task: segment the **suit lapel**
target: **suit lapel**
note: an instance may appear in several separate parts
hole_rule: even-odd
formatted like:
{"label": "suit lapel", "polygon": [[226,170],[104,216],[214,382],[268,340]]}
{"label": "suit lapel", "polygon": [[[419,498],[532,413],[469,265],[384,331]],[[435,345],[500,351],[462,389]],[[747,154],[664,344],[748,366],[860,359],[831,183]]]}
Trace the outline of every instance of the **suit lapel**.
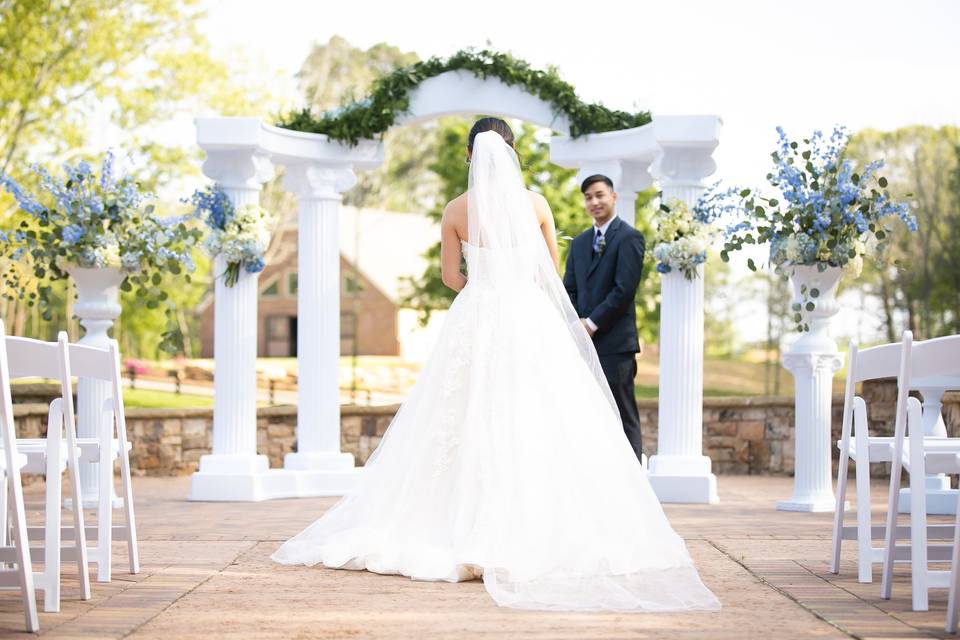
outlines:
{"label": "suit lapel", "polygon": [[619,229],[622,222],[618,217],[614,217],[606,231],[604,238],[605,240],[605,247],[603,255],[599,255],[592,250],[592,240],[589,247],[591,254],[590,266],[587,274],[588,278],[602,261],[604,257],[610,253],[613,245],[613,241]]}

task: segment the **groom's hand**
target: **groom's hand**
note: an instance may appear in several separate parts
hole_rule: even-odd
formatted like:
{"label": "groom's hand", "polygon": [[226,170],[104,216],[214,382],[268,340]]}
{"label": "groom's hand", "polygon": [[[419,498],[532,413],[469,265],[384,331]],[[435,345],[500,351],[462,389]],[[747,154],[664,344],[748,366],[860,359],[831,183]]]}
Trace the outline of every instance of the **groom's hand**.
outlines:
{"label": "groom's hand", "polygon": [[596,330],[595,326],[585,318],[581,318],[580,320],[588,334],[591,338],[593,336]]}

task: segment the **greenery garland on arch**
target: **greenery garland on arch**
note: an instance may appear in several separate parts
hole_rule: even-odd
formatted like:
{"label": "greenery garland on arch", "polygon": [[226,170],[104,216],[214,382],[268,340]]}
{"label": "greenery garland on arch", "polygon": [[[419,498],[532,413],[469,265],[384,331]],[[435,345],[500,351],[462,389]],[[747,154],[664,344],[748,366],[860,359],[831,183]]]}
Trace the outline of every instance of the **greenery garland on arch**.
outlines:
{"label": "greenery garland on arch", "polygon": [[368,97],[316,117],[308,106],[283,116],[276,126],[297,131],[324,134],[335,140],[356,144],[361,140],[380,136],[395,124],[397,118],[409,109],[411,91],[428,79],[450,71],[468,71],[480,78],[495,77],[510,86],[518,86],[552,105],[556,113],[566,116],[570,125],[570,135],[575,138],[588,134],[639,127],[652,121],[649,111],[633,113],[609,109],[599,104],[586,104],[577,97],[574,87],[560,78],[554,67],[547,70],[533,69],[529,63],[502,52],[462,50],[446,59],[435,57],[400,68],[377,79]]}

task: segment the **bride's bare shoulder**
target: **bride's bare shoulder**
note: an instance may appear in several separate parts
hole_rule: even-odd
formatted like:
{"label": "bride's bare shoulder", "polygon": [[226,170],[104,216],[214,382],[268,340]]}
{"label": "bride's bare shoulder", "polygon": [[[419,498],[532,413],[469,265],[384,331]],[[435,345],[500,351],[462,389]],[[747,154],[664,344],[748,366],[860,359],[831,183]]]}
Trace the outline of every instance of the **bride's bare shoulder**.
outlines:
{"label": "bride's bare shoulder", "polygon": [[539,218],[543,218],[545,216],[550,215],[550,209],[549,204],[545,197],[541,194],[532,190],[528,190],[527,192]]}
{"label": "bride's bare shoulder", "polygon": [[443,214],[444,218],[453,218],[455,219],[466,215],[467,209],[467,194],[463,193],[452,200],[445,206]]}

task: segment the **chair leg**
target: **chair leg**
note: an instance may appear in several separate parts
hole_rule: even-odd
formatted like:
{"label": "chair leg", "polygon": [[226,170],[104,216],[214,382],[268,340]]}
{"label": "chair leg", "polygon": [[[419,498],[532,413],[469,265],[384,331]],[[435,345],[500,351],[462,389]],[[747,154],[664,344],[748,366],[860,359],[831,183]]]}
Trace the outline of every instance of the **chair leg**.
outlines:
{"label": "chair leg", "polygon": [[108,439],[105,447],[102,439],[100,445],[98,472],[99,476],[99,496],[97,514],[98,525],[97,560],[98,569],[97,582],[110,582],[112,575],[111,559],[112,543],[112,506],[113,484],[113,465],[110,453],[110,444]]}
{"label": "chair leg", "polygon": [[127,536],[130,573],[137,574],[140,570],[140,562],[135,520],[133,498],[129,460],[124,442],[120,440],[119,445],[121,449],[120,459],[122,488],[123,492],[123,502]]}
{"label": "chair leg", "polygon": [[898,452],[895,452],[891,467],[887,512],[885,523],[881,591],[881,598],[890,599],[892,595],[892,575],[896,544],[896,534],[898,499],[900,481],[902,473],[902,461],[898,456]]}
{"label": "chair leg", "polygon": [[61,551],[61,485],[62,479],[60,469],[60,435],[58,430],[50,440],[46,464],[45,526],[44,537],[44,588],[44,612],[58,613],[60,609]]}
{"label": "chair leg", "polygon": [[958,626],[958,596],[960,596],[960,496],[958,496],[957,513],[954,532],[949,589],[947,615],[945,629],[947,633],[956,633]]}
{"label": "chair leg", "polygon": [[[9,530],[7,501],[8,495],[7,478],[6,473],[0,473],[0,546],[9,546],[9,539],[10,541]],[[4,566],[6,563],[0,563],[0,566]]]}
{"label": "chair leg", "polygon": [[18,479],[8,479],[4,476],[4,497],[8,502],[12,514],[11,521],[11,538],[16,551],[16,560],[20,581],[24,610],[26,631],[34,633],[40,631],[36,599],[36,592],[30,552],[25,513],[22,500],[22,487]]}
{"label": "chair leg", "polygon": [[849,455],[849,451],[841,451],[840,456],[837,481],[837,497],[834,516],[833,531],[831,564],[830,571],[834,574],[839,574],[839,569],[841,552],[843,524],[845,512],[844,508],[847,482],[847,478]]}
{"label": "chair leg", "polygon": [[[911,511],[910,517],[911,525],[911,569],[912,607],[914,611],[928,611],[929,582],[927,552],[925,484],[925,476],[921,473],[910,472],[910,478],[911,497],[910,495]],[[923,469],[922,462],[919,467],[911,463],[911,469]]]}
{"label": "chair leg", "polygon": [[71,495],[74,532],[74,542],[80,587],[80,594],[81,600],[90,600],[92,596],[90,581],[86,535],[83,510],[83,500],[79,475],[78,464],[70,464],[71,460],[76,460],[76,455],[68,456],[68,472],[71,488]]}
{"label": "chair leg", "polygon": [[856,479],[857,501],[856,511],[857,517],[858,569],[858,582],[863,583],[872,583],[873,557],[871,500],[870,495],[870,464],[867,451],[862,451],[858,448],[856,464]]}

